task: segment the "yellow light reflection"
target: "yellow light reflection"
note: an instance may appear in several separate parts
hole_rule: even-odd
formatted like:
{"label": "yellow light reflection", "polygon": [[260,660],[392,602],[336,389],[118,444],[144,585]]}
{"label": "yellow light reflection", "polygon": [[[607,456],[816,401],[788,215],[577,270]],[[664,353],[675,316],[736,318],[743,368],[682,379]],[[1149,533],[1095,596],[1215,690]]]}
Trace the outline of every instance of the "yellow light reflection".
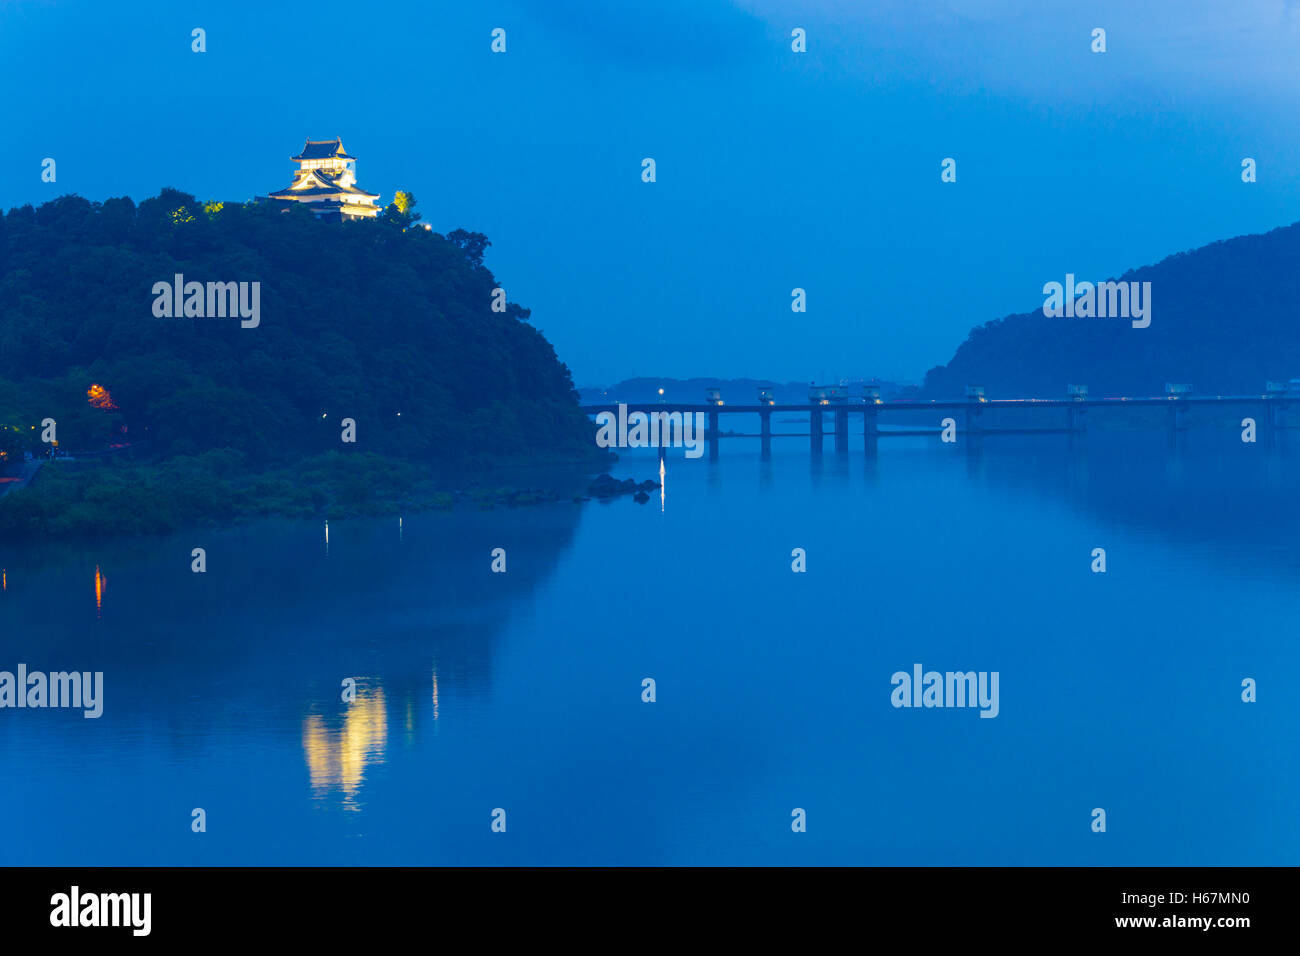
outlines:
{"label": "yellow light reflection", "polygon": [[344,808],[355,811],[361,810],[357,798],[368,768],[384,763],[387,740],[387,719],[386,702],[382,687],[364,691],[359,686],[356,699],[349,704],[341,727],[332,727],[319,715],[308,715],[303,719],[302,744],[314,797],[338,795]]}
{"label": "yellow light reflection", "polygon": [[432,697],[433,717],[434,721],[438,719],[439,711],[438,681],[437,669],[435,669],[432,676]]}
{"label": "yellow light reflection", "polygon": [[665,501],[665,463],[663,458],[661,458],[659,464],[660,489],[661,493],[661,513],[664,513]]}

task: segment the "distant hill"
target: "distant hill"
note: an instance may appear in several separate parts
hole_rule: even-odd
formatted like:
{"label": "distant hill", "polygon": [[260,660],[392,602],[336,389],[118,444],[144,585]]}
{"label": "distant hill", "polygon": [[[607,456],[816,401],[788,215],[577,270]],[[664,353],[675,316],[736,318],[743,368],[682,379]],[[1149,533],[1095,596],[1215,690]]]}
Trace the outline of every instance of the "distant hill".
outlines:
{"label": "distant hill", "polygon": [[[1199,394],[1257,393],[1267,381],[1300,377],[1300,223],[1263,233],[1222,241],[1125,273],[1119,280],[1151,283],[1151,322],[1148,328],[1134,328],[1129,320],[1113,318],[1047,318],[1041,311],[1043,296],[1033,312],[1009,316],[975,328],[947,364],[930,370],[925,378],[924,395],[935,398],[960,397],[966,384],[983,384],[989,397],[1062,397],[1068,384],[1086,384],[1093,396],[1160,395],[1166,382],[1191,383]],[[1080,275],[1075,280],[1105,281],[1111,277]],[[1063,274],[1043,277],[1043,282],[1065,282]]]}

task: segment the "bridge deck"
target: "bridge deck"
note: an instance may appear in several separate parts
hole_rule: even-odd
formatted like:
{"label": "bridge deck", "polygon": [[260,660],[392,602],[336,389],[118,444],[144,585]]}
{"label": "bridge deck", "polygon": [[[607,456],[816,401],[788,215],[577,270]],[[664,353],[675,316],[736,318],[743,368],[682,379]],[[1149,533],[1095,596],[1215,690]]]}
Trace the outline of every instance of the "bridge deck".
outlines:
{"label": "bridge deck", "polygon": [[583,413],[594,414],[604,411],[617,413],[621,403],[630,412],[712,412],[722,414],[740,413],[838,411],[865,412],[948,410],[961,410],[975,407],[992,409],[1011,408],[1016,409],[1066,407],[1084,408],[1165,405],[1176,403],[1192,405],[1245,405],[1265,403],[1300,404],[1300,396],[1258,395],[1228,396],[1127,397],[1084,399],[989,399],[982,401],[886,401],[871,403],[861,401],[823,404],[723,404],[655,402],[641,402],[586,404],[580,406]]}

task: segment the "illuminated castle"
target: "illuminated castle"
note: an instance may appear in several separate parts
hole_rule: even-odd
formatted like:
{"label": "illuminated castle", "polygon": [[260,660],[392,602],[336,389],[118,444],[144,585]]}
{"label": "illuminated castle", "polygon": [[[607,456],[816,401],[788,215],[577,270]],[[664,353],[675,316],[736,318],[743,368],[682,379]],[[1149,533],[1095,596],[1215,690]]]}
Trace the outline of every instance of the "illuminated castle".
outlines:
{"label": "illuminated castle", "polygon": [[346,153],[340,138],[328,141],[307,141],[302,151],[291,159],[300,165],[289,188],[268,194],[268,200],[279,203],[298,202],[307,204],[317,218],[335,221],[376,217],[380,210],[376,204],[379,194],[368,193],[356,186],[356,158]]}

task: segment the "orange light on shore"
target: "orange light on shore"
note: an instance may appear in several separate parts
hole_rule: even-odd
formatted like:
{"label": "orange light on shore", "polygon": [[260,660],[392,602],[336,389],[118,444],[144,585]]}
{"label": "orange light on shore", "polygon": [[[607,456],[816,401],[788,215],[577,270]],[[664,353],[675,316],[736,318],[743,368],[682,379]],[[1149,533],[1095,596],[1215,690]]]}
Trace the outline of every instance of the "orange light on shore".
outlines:
{"label": "orange light on shore", "polygon": [[88,399],[92,407],[108,410],[114,410],[118,407],[113,401],[109,390],[94,382],[87,391]]}

